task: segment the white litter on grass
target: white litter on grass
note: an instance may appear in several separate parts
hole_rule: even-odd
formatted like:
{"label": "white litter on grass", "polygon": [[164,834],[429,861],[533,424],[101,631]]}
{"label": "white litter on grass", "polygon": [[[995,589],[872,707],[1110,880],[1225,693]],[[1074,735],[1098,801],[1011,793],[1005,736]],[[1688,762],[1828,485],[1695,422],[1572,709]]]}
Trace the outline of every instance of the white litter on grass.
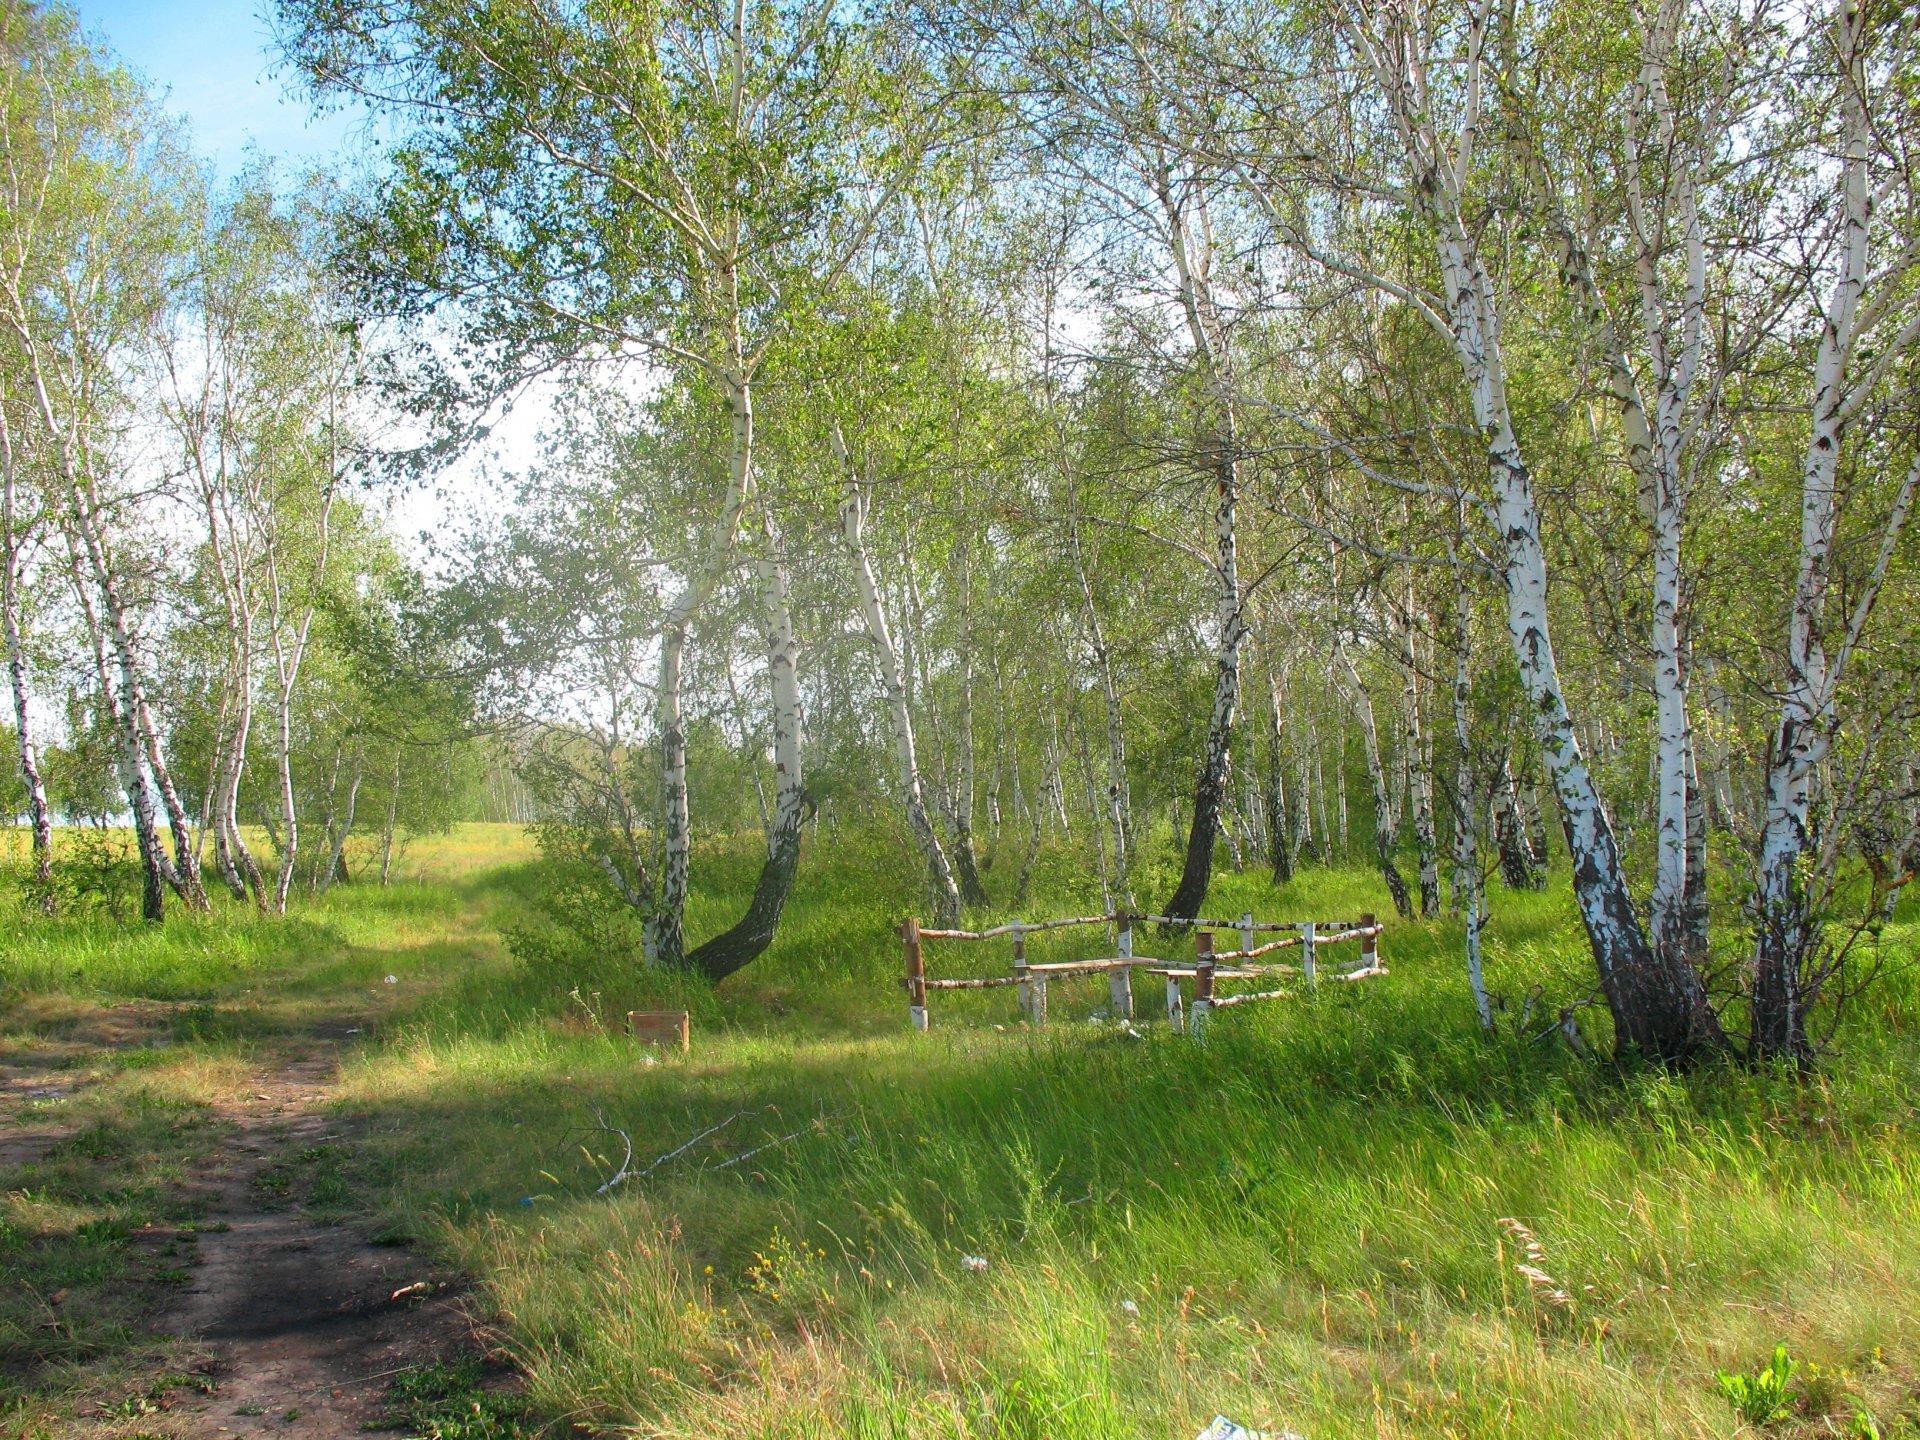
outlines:
{"label": "white litter on grass", "polygon": [[647,1055],[642,1058],[642,1066],[656,1066],[659,1062],[656,1056],[651,1055]]}
{"label": "white litter on grass", "polygon": [[385,976],[385,983],[390,986],[398,984],[397,975],[389,974]]}
{"label": "white litter on grass", "polygon": [[1196,1440],[1305,1440],[1292,1431],[1270,1432],[1258,1432],[1250,1430],[1222,1415],[1216,1415],[1211,1423],[1196,1436]]}
{"label": "white litter on grass", "polygon": [[1131,1299],[1123,1299],[1120,1303],[1121,1311],[1130,1317],[1138,1317],[1140,1313],[1139,1307],[1136,1302]]}
{"label": "white litter on grass", "polygon": [[964,1269],[971,1272],[981,1272],[989,1269],[989,1262],[986,1257],[974,1255],[963,1255],[961,1262]]}

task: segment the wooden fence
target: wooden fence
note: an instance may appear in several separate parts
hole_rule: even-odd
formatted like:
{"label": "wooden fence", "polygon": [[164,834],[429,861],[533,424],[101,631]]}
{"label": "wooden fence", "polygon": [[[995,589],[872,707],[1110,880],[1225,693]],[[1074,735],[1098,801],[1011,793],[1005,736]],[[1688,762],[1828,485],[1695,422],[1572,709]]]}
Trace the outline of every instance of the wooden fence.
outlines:
{"label": "wooden fence", "polygon": [[[1313,986],[1323,974],[1341,981],[1354,981],[1388,973],[1379,958],[1378,938],[1383,928],[1369,912],[1352,921],[1256,922],[1249,911],[1236,920],[1182,919],[1120,911],[1109,914],[1031,922],[1016,920],[981,931],[925,929],[911,916],[901,925],[910,1025],[921,1032],[929,1028],[928,995],[934,991],[1018,987],[1022,1012],[1032,1025],[1048,1023],[1048,981],[1105,974],[1108,980],[1111,1014],[1119,1019],[1134,1019],[1132,976],[1136,970],[1165,977],[1167,1018],[1174,1027],[1197,1035],[1211,1011],[1251,1002],[1283,998],[1292,992],[1277,988],[1222,994],[1217,989],[1219,982],[1262,979],[1291,973]],[[1010,974],[930,979],[925,968],[925,941],[985,942],[1003,938],[1011,940]],[[1113,957],[1036,964],[1027,958],[1026,937],[1053,930],[1089,925],[1113,926],[1116,945]],[[1195,959],[1177,963],[1134,953],[1135,927],[1154,923],[1194,926]],[[1320,946],[1359,941],[1358,962],[1344,968],[1321,967],[1317,959]],[[1291,948],[1301,949],[1300,964],[1244,963]],[[1235,951],[1215,950],[1218,931],[1234,933],[1240,945]],[[1183,982],[1191,983],[1191,1010],[1184,1005]],[[1283,937],[1262,941],[1257,937],[1277,933]]]}

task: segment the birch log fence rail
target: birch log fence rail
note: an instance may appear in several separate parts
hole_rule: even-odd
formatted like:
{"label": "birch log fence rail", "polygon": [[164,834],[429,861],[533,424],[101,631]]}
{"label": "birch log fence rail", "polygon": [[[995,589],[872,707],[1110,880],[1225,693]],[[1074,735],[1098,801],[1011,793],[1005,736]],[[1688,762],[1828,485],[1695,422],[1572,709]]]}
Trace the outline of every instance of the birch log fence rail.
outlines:
{"label": "birch log fence rail", "polygon": [[[1212,1010],[1287,997],[1294,992],[1278,988],[1219,994],[1219,982],[1297,975],[1311,987],[1322,977],[1318,947],[1357,941],[1360,947],[1356,963],[1327,971],[1331,979],[1355,981],[1389,973],[1379,957],[1378,938],[1384,928],[1370,912],[1350,921],[1256,921],[1250,911],[1233,920],[1184,919],[1119,910],[1112,913],[1029,922],[1018,919],[980,931],[922,928],[917,917],[908,917],[900,927],[911,1027],[924,1033],[929,1027],[929,992],[1017,987],[1023,1016],[1034,1026],[1048,1023],[1048,981],[1104,975],[1108,978],[1111,1016],[1124,1020],[1134,1019],[1132,976],[1136,970],[1165,977],[1167,1016],[1172,1027],[1198,1037]],[[1004,938],[1012,940],[1010,974],[931,978],[926,974],[924,941],[984,942]],[[1092,925],[1113,926],[1116,955],[1038,964],[1027,957],[1026,937],[1049,931]],[[1134,953],[1135,927],[1151,923],[1195,927],[1193,961],[1170,961]],[[1300,963],[1243,963],[1290,948],[1300,948]],[[1219,952],[1215,947],[1216,931],[1232,932],[1239,939],[1239,949]],[[1192,983],[1191,1009],[1184,1004],[1183,981]],[[1259,942],[1257,936],[1277,933],[1282,937]]]}

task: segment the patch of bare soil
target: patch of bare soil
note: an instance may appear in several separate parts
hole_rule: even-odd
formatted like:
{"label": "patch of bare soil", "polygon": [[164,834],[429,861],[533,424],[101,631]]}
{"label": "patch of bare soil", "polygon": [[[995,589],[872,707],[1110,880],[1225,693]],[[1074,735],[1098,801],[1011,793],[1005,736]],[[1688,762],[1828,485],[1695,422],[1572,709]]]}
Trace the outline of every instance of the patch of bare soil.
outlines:
{"label": "patch of bare soil", "polygon": [[253,1098],[222,1109],[235,1131],[212,1170],[200,1179],[207,1203],[203,1218],[193,1228],[197,1254],[190,1284],[163,1320],[165,1330],[206,1346],[204,1372],[216,1382],[209,1392],[181,1402],[166,1428],[176,1434],[212,1436],[257,1434],[306,1440],[358,1435],[377,1424],[390,1377],[405,1367],[471,1357],[482,1348],[457,1282],[404,1250],[376,1245],[348,1226],[321,1222],[301,1213],[302,1160],[353,1138],[336,1130],[319,1108],[339,1061],[340,1039],[323,1039],[257,1078]]}

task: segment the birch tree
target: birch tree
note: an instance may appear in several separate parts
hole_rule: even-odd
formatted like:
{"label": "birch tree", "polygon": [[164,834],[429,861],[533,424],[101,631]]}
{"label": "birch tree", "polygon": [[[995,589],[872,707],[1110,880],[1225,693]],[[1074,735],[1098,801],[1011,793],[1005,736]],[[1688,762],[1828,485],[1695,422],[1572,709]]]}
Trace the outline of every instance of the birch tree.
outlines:
{"label": "birch tree", "polygon": [[[1639,917],[1615,828],[1586,759],[1556,659],[1549,616],[1547,561],[1533,476],[1513,415],[1504,333],[1506,302],[1475,220],[1492,77],[1488,47],[1495,7],[1477,3],[1430,16],[1425,9],[1342,4],[1333,14],[1337,47],[1366,91],[1347,89],[1330,96],[1347,134],[1366,137],[1358,149],[1331,135],[1323,155],[1311,140],[1284,153],[1235,152],[1234,161],[1277,237],[1313,266],[1375,289],[1418,315],[1452,351],[1481,446],[1487,486],[1471,500],[1496,539],[1495,563],[1505,595],[1508,637],[1572,848],[1575,892],[1621,1049],[1673,1061],[1721,1043],[1721,1031],[1699,976],[1685,957],[1656,952]],[[1385,269],[1306,200],[1318,185],[1345,196],[1396,205],[1422,225],[1436,283]],[[1257,103],[1297,116],[1292,80],[1260,77]],[[1406,480],[1398,488],[1431,495],[1434,485]],[[1330,157],[1351,152],[1362,158],[1350,169]]]}
{"label": "birch tree", "polygon": [[[78,40],[64,11],[6,10],[6,168],[0,206],[0,316],[14,373],[7,388],[25,397],[11,438],[17,465],[26,457],[46,479],[68,559],[68,575],[93,637],[104,704],[115,718],[146,871],[143,912],[160,919],[159,877],[192,906],[206,907],[190,820],[173,779],[155,706],[149,658],[124,567],[128,546],[121,515],[129,482],[121,427],[131,403],[127,390],[167,310],[166,278],[178,236],[182,159],[138,88]],[[173,841],[171,857],[159,845],[147,796],[157,802]]]}
{"label": "birch tree", "polygon": [[[1815,787],[1839,725],[1839,689],[1860,647],[1920,488],[1920,452],[1909,433],[1880,433],[1874,409],[1889,383],[1909,389],[1920,320],[1910,284],[1920,262],[1911,179],[1911,137],[1880,125],[1880,113],[1914,63],[1913,36],[1897,25],[1878,23],[1859,0],[1842,0],[1809,45],[1814,74],[1826,82],[1839,159],[1813,360],[1800,482],[1797,563],[1789,602],[1777,718],[1767,752],[1765,818],[1755,882],[1757,928],[1752,981],[1752,1051],[1760,1057],[1804,1063],[1812,1057],[1808,1015],[1833,967],[1820,950],[1821,920],[1806,868],[1817,847],[1812,820]],[[1871,561],[1849,588],[1839,625],[1829,623],[1842,522],[1871,504],[1874,486],[1844,483],[1844,470],[1859,464],[1902,475],[1868,532]]]}
{"label": "birch tree", "polygon": [[[40,528],[37,499],[19,462],[14,443],[15,423],[10,395],[0,388],[0,624],[3,628],[18,761],[31,829],[32,887],[43,907],[52,906],[52,817],[36,739],[37,729],[30,702],[29,664],[25,637],[23,583]],[[7,385],[6,376],[0,372],[0,387]]]}
{"label": "birch tree", "polygon": [[756,490],[755,382],[799,295],[832,283],[860,252],[890,192],[886,156],[900,137],[879,124],[889,98],[877,67],[885,31],[812,4],[686,2],[641,16],[576,10],[558,3],[458,5],[422,0],[396,6],[288,1],[282,8],[292,55],[322,92],[353,94],[414,125],[360,255],[375,296],[402,316],[438,315],[462,336],[461,365],[436,365],[443,395],[468,422],[552,367],[645,359],[711,388],[724,414],[724,477],[701,504],[710,526],[662,620],[657,692],[664,848],[658,901],[648,919],[648,954],[659,964],[685,962],[683,912],[692,858],[679,682],[689,627],[735,562],[742,523]]}

